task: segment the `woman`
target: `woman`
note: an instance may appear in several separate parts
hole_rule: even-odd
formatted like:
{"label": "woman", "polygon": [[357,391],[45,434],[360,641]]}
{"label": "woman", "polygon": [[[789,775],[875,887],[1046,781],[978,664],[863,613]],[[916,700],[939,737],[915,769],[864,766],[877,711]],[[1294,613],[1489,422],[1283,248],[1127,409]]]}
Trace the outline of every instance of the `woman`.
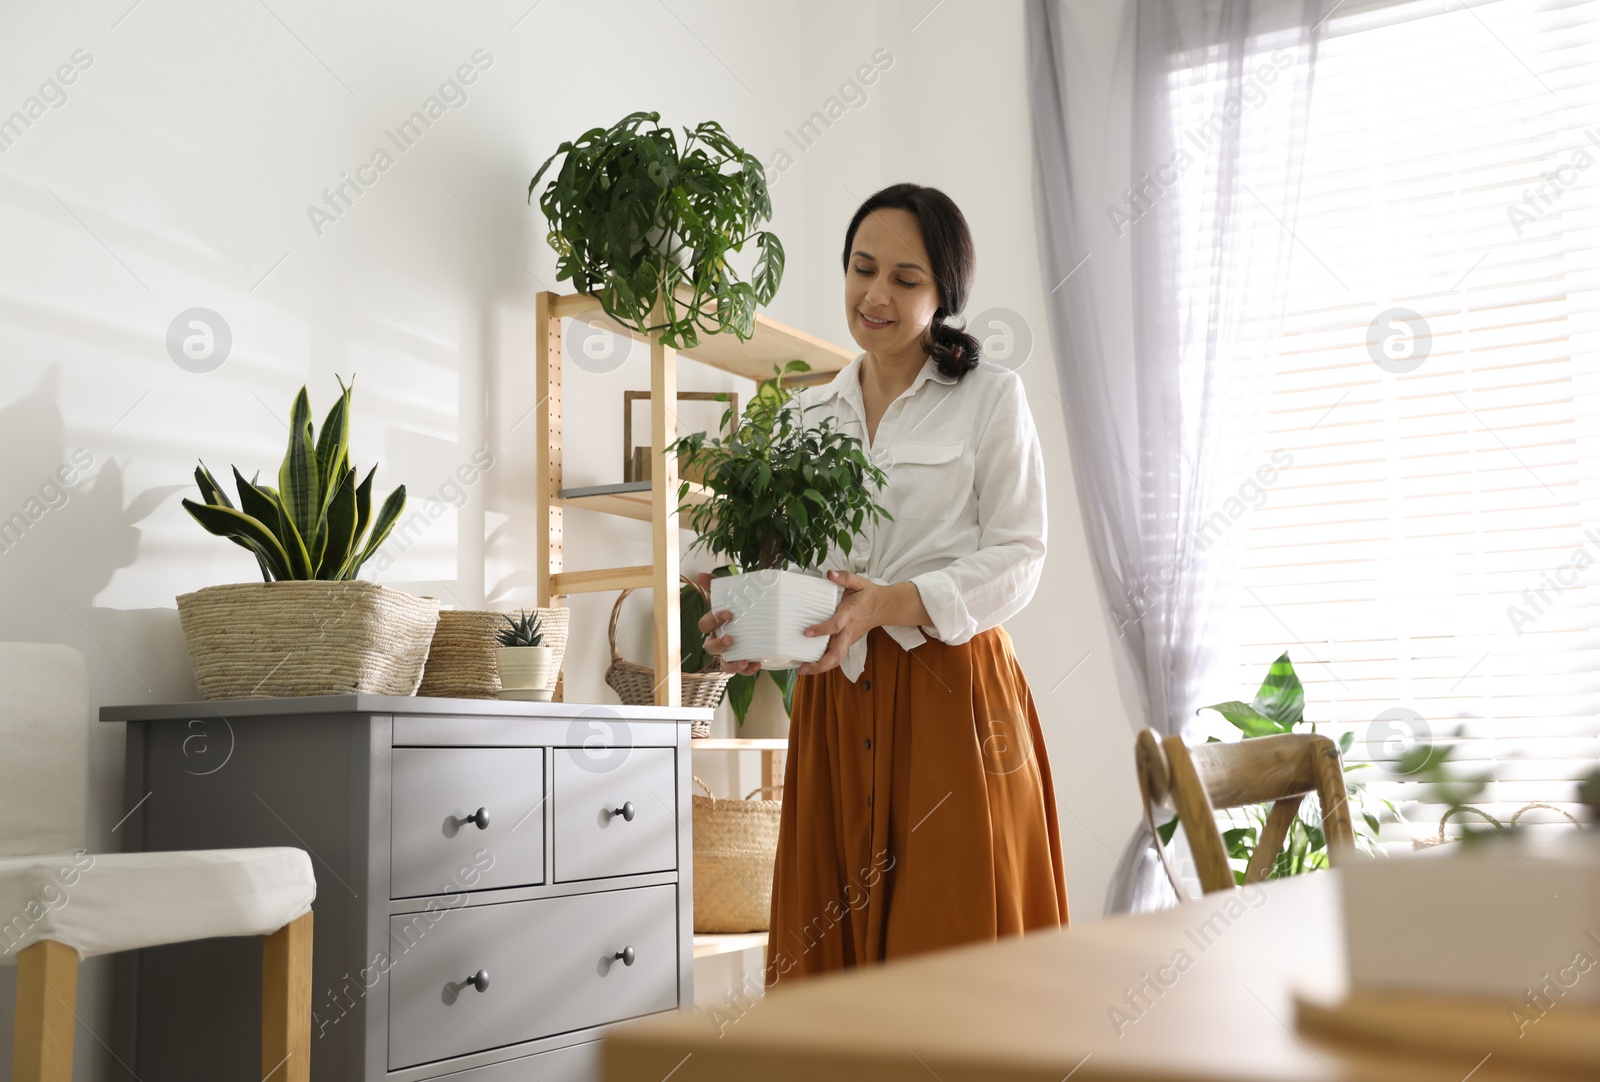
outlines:
{"label": "woman", "polygon": [[[1018,375],[981,358],[977,340],[943,321],[965,305],[975,263],[965,217],[943,192],[903,183],[872,195],[849,222],[844,249],[846,315],[861,353],[827,385],[805,389],[795,397],[810,424],[831,411],[840,429],[858,437],[889,479],[875,497],[893,516],[822,564],[845,592],[834,615],[805,634],[830,636],[820,660],[801,665],[795,689],[773,889],[765,984],[1069,922],[1052,779],[1032,695],[1001,621],[1023,608],[1035,592],[1045,553],[1046,520],[1042,454]],[[732,616],[724,610],[702,618],[707,650],[720,655],[733,640],[715,633]],[[721,661],[723,670],[754,673],[760,663]]]}

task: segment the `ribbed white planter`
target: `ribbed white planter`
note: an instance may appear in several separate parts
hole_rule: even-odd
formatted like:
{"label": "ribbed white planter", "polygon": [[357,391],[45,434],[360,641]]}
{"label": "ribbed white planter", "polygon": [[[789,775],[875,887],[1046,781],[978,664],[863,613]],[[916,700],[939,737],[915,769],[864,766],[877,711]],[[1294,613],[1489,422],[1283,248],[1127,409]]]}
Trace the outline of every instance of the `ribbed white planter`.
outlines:
{"label": "ribbed white planter", "polygon": [[711,579],[711,605],[714,612],[730,611],[733,619],[722,626],[722,634],[733,636],[733,645],[722,655],[725,660],[759,660],[765,669],[785,669],[819,659],[826,648],[828,636],[805,636],[804,628],[825,621],[835,613],[844,589],[820,575],[789,571],[765,570]]}
{"label": "ribbed white planter", "polygon": [[540,690],[554,687],[556,668],[553,648],[545,646],[529,647],[499,647],[495,651],[502,690]]}

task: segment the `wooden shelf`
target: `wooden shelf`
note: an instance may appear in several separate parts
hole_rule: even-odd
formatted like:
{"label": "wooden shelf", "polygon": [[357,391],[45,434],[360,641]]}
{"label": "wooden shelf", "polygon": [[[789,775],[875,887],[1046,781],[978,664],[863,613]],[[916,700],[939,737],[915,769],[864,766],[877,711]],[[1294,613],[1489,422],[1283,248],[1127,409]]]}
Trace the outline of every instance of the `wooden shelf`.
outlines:
{"label": "wooden shelf", "polygon": [[[753,338],[742,342],[732,332],[702,337],[693,349],[678,351],[678,355],[753,380],[772,378],[774,364],[781,366],[789,360],[800,359],[811,365],[805,379],[790,382],[816,382],[819,376],[837,374],[856,354],[758,313]],[[635,330],[618,323],[605,314],[597,298],[588,294],[569,294],[552,298],[552,316],[568,318],[640,341],[650,341]]]}
{"label": "wooden shelf", "polygon": [[721,954],[737,952],[766,946],[769,937],[767,932],[732,934],[696,934],[693,938],[693,955],[695,959]]}
{"label": "wooden shelf", "polygon": [[691,740],[691,749],[696,750],[741,750],[786,751],[788,746],[787,738],[698,738]]}
{"label": "wooden shelf", "polygon": [[[592,486],[603,491],[564,490],[555,504],[560,506],[602,512],[647,522],[652,520],[653,485],[649,482],[633,482],[628,484]],[[709,492],[704,486],[689,481],[689,489],[682,503],[686,505],[697,505],[708,500]],[[676,503],[676,485],[668,495]],[[680,519],[680,529],[688,529],[687,523]]]}

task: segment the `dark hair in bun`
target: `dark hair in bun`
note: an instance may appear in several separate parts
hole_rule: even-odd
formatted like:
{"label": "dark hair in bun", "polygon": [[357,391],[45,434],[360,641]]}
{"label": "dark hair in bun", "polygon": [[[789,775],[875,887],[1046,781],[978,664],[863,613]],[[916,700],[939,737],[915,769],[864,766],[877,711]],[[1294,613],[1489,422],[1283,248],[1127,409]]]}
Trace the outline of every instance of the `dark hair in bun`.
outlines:
{"label": "dark hair in bun", "polygon": [[962,328],[945,323],[946,317],[959,314],[967,301],[975,266],[975,253],[970,231],[962,213],[950,198],[938,189],[902,182],[880,190],[863,203],[850,221],[844,246],[843,265],[847,274],[854,237],[866,215],[877,209],[903,209],[917,216],[938,290],[939,303],[923,341],[924,348],[935,361],[942,374],[959,379],[978,364],[981,354],[980,342]]}

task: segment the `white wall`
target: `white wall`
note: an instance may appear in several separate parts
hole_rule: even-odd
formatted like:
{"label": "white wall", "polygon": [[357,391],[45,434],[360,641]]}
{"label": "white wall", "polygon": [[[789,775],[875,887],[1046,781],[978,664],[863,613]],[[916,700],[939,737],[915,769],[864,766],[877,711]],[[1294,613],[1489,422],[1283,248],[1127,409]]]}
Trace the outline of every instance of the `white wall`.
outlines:
{"label": "white wall", "polygon": [[[308,383],[319,423],[341,376],[355,375],[354,461],[379,464],[379,486],[407,483],[421,532],[379,580],[466,607],[531,604],[534,540],[533,302],[536,291],[558,286],[540,215],[525,202],[529,176],[560,140],[646,107],[677,126],[715,118],[763,161],[879,47],[895,58],[863,101],[775,179],[776,226],[790,257],[774,316],[846,345],[837,257],[856,200],[887,183],[910,178],[946,189],[969,214],[981,256],[972,310],[1011,308],[1034,333],[1023,372],[1050,465],[1051,555],[1036,602],[1009,625],[1049,732],[1075,920],[1098,916],[1112,857],[1133,819],[1128,728],[1118,701],[1071,487],[1034,239],[1020,6],[947,0],[913,30],[928,4],[751,4],[725,0],[506,3],[214,4],[120,0],[71,6],[0,1],[0,119],[37,94],[59,99],[0,153],[0,517],[39,516],[0,556],[0,600],[9,639],[69,642],[89,658],[94,705],[194,698],[195,691],[173,604],[176,594],[256,574],[242,550],[203,534],[178,505],[198,456],[214,469],[274,470],[293,392]],[[643,350],[606,375],[567,367],[567,483],[617,479],[621,391],[649,386]],[[602,681],[611,597],[574,597],[568,700],[614,701]],[[566,523],[569,567],[648,562],[646,529],[574,511]],[[123,805],[120,728],[93,728],[90,845],[113,849]],[[198,307],[220,314],[232,334],[231,354],[213,372],[187,372],[171,359],[164,339],[177,314]],[[106,965],[89,963],[83,979],[78,1078],[104,1077],[110,1012]],[[415,145],[401,153],[384,138],[477,53],[474,82]],[[337,220],[314,225],[306,208],[386,145],[395,161]],[[647,595],[628,602],[620,646],[635,661],[648,659]],[[688,364],[684,388],[749,392],[751,384]],[[483,446],[495,464],[460,497],[444,485]],[[696,763],[721,790],[753,785],[752,772]],[[8,1062],[10,977],[0,993],[0,1062]],[[736,959],[701,971],[706,986],[739,979]],[[41,489],[60,467],[83,465],[63,494]],[[70,86],[39,90],[77,56]]]}

